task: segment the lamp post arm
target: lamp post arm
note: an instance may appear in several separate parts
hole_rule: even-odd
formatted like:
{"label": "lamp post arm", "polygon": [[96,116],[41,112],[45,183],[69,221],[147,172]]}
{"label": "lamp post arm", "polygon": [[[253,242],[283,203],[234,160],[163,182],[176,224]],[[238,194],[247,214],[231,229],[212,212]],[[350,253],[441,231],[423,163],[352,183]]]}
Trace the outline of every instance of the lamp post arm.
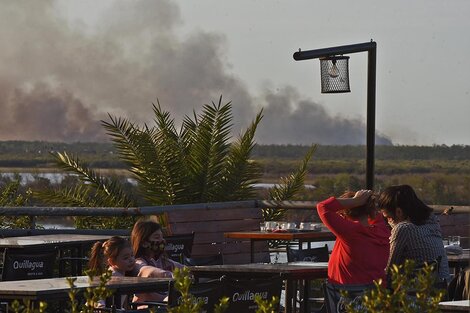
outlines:
{"label": "lamp post arm", "polygon": [[294,52],[293,57],[296,61],[325,57],[335,55],[348,54],[368,51],[376,49],[377,44],[373,41],[370,42],[333,47],[311,50]]}

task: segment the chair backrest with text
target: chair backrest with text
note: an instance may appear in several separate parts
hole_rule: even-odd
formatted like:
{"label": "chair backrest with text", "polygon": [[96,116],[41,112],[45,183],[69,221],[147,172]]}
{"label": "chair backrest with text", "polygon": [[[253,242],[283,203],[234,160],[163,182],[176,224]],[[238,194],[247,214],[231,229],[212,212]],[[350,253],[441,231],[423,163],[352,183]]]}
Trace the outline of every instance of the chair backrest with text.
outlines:
{"label": "chair backrest with text", "polygon": [[194,240],[194,231],[193,233],[174,235],[165,237],[166,244],[165,251],[170,259],[182,263],[184,257],[191,257],[191,253]]}
{"label": "chair backrest with text", "polygon": [[[225,313],[256,313],[258,306],[254,300],[255,295],[259,295],[264,300],[271,301],[274,295],[280,300],[281,291],[283,282],[280,276],[271,278],[261,279],[243,279],[237,280],[223,276],[221,279],[223,283],[224,293],[225,296],[229,297],[229,306]],[[274,310],[277,312],[279,307],[279,301],[278,303],[278,308]]]}
{"label": "chair backrest with text", "polygon": [[[222,283],[220,279],[216,279],[208,281],[193,283],[190,287],[189,292],[194,298],[195,301],[198,301],[203,303],[201,310],[202,313],[210,313],[214,312],[214,306],[219,303],[220,298],[222,298],[223,294],[223,287]],[[170,307],[176,306],[180,303],[181,299],[181,294],[172,287],[169,297],[169,303]]]}
{"label": "chair backrest with text", "polygon": [[325,243],[325,246],[317,248],[303,249],[301,250],[297,249],[293,249],[287,246],[287,256],[288,262],[308,261],[315,262],[329,262],[329,256],[328,247]]}
{"label": "chair backrest with text", "polygon": [[53,278],[54,268],[57,253],[55,249],[10,249],[6,248],[4,254],[2,277],[2,281],[23,280],[46,278]]}
{"label": "chair backrest with text", "polygon": [[[362,307],[362,297],[365,292],[374,287],[374,284],[352,285],[338,285],[325,282],[323,286],[325,298],[325,305],[327,313],[346,313],[346,304],[352,304],[356,311],[358,312],[365,311]],[[347,297],[342,295],[342,291],[347,293]]]}

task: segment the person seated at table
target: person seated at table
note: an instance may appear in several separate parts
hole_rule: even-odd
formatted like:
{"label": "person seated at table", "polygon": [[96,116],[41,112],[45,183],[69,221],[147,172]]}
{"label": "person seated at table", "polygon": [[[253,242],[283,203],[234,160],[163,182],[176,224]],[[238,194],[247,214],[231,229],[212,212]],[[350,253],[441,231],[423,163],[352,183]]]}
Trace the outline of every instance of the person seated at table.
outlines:
{"label": "person seated at table", "polygon": [[[100,275],[107,270],[111,271],[112,276],[118,276],[122,277],[133,271],[136,265],[136,261],[132,250],[131,243],[127,240],[118,236],[114,236],[104,242],[99,241],[94,244],[91,251],[89,263],[89,269],[94,271],[94,275]],[[96,307],[105,307],[105,300],[99,300]],[[127,298],[126,296],[121,296],[121,306],[125,305]]]}
{"label": "person seated at table", "polygon": [[[131,240],[134,254],[136,258],[136,266],[133,273],[143,277],[173,277],[172,271],[177,268],[183,268],[183,265],[168,258],[165,252],[165,242],[162,231],[161,225],[153,220],[144,218],[139,220],[135,223],[131,233]],[[161,301],[166,299],[167,294],[151,293],[144,294],[136,294],[133,300],[137,302],[150,301]]]}
{"label": "person seated at table", "polygon": [[447,256],[444,247],[440,226],[437,219],[434,214],[432,209],[420,200],[411,186],[407,185],[397,185],[386,188],[380,195],[377,202],[377,205],[392,228],[390,240],[390,256],[387,265],[387,269],[394,264],[401,265],[408,259],[413,259],[418,265],[427,262],[431,262],[440,259],[440,263],[438,267],[439,278],[445,281],[449,280],[449,270]]}
{"label": "person seated at table", "polygon": [[317,204],[317,211],[321,220],[336,237],[336,241],[328,265],[328,282],[335,284],[369,284],[376,280],[381,279],[385,282],[385,270],[389,254],[389,242],[390,230],[380,213],[377,212],[371,197],[373,193],[369,190],[360,190],[356,192],[348,192],[338,198],[331,197]]}

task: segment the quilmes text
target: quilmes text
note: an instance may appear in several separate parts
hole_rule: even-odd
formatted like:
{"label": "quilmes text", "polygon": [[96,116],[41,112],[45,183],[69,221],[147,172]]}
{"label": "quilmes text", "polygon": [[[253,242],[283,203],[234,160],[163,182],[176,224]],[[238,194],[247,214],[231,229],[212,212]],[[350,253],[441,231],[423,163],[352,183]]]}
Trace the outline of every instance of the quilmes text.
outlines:
{"label": "quilmes text", "polygon": [[42,261],[32,261],[25,259],[27,260],[18,261],[14,261],[13,265],[13,269],[15,270],[22,269],[33,271],[37,270],[38,269],[43,269],[44,267],[44,262]]}

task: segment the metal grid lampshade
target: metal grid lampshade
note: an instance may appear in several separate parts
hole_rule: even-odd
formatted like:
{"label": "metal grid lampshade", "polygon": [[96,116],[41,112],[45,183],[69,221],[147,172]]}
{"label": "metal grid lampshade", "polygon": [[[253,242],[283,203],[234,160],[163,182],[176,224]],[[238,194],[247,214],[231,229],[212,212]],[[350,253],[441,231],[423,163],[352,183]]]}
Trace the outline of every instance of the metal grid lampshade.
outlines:
{"label": "metal grid lampshade", "polygon": [[349,56],[332,56],[328,57],[320,58],[321,72],[321,93],[341,93],[350,92],[349,77],[349,71],[348,66]]}

